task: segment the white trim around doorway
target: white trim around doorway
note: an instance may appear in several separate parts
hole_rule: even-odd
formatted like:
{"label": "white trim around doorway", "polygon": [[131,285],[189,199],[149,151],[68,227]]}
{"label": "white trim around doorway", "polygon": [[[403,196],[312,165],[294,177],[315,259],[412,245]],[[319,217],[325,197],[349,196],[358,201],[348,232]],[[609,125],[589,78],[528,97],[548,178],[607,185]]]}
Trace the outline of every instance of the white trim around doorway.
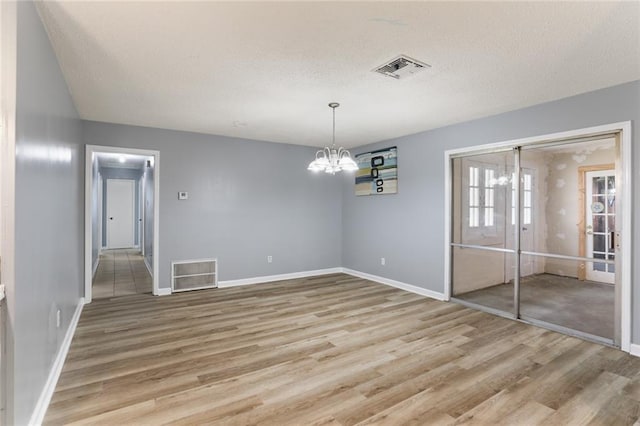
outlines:
{"label": "white trim around doorway", "polygon": [[444,242],[444,288],[445,300],[451,300],[452,280],[450,250],[452,225],[451,218],[451,192],[452,188],[451,183],[452,172],[451,167],[451,158],[459,154],[486,151],[514,146],[522,146],[616,133],[620,133],[621,148],[620,153],[621,172],[623,184],[621,208],[622,229],[627,232],[621,240],[621,254],[620,258],[621,272],[621,289],[620,338],[621,350],[634,354],[631,350],[631,314],[632,310],[631,285],[631,270],[633,255],[631,251],[631,236],[632,192],[632,159],[631,122],[627,121],[598,126],[525,138],[449,150],[445,151],[444,158],[445,181],[444,226],[445,237]]}
{"label": "white trim around doorway", "polygon": [[150,150],[116,147],[92,145],[86,145],[85,174],[85,292],[84,299],[85,303],[90,303],[92,299],[91,289],[92,289],[92,275],[93,270],[92,259],[92,224],[91,220],[92,208],[91,204],[93,183],[92,162],[94,154],[105,153],[117,153],[137,155],[153,157],[154,165],[154,201],[153,224],[153,266],[152,277],[153,295],[160,295],[159,284],[159,267],[158,263],[159,255],[159,196],[160,174],[160,152],[155,150]]}

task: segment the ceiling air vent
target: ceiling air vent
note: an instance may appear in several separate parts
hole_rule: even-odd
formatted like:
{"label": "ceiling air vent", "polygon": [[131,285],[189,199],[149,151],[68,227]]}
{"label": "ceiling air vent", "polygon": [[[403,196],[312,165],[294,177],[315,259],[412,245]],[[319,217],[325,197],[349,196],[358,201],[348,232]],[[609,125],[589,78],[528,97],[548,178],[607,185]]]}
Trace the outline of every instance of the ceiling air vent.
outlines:
{"label": "ceiling air vent", "polygon": [[399,56],[384,64],[372,70],[374,72],[397,79],[403,79],[410,76],[425,70],[425,69],[430,68],[430,65],[416,60],[404,55],[399,55]]}

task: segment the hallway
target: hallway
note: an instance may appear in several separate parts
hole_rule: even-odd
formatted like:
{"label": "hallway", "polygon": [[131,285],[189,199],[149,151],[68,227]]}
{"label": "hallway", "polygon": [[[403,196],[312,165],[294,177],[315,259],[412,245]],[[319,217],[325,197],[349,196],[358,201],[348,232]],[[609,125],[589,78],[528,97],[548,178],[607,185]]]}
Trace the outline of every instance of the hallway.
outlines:
{"label": "hallway", "polygon": [[121,249],[119,250],[105,250],[101,253],[98,267],[93,280],[92,289],[92,298],[97,299],[136,294],[148,293],[152,293],[152,279],[147,269],[140,251],[136,249]]}

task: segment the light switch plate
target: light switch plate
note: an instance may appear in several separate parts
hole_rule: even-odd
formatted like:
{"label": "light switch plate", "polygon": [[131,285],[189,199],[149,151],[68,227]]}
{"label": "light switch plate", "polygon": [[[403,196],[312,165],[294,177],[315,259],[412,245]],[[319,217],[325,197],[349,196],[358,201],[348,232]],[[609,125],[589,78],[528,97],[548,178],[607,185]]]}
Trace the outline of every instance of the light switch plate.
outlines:
{"label": "light switch plate", "polygon": [[188,192],[184,191],[180,191],[178,194],[178,199],[180,200],[184,200],[188,199]]}

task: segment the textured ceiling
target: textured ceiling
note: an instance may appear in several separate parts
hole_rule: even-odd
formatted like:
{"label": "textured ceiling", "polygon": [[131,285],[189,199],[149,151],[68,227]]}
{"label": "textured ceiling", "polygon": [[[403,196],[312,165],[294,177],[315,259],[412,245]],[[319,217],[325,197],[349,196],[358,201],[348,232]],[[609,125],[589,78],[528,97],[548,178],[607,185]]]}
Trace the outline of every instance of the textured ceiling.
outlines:
{"label": "textured ceiling", "polygon": [[[84,119],[200,132],[294,144],[321,146],[331,141],[331,100],[342,103],[336,112],[337,144],[351,147],[490,115],[630,81],[640,79],[640,2],[411,2],[71,2],[49,1],[37,3],[77,108]],[[402,53],[432,65],[430,69],[404,80],[397,80],[370,72],[373,68]]]}

